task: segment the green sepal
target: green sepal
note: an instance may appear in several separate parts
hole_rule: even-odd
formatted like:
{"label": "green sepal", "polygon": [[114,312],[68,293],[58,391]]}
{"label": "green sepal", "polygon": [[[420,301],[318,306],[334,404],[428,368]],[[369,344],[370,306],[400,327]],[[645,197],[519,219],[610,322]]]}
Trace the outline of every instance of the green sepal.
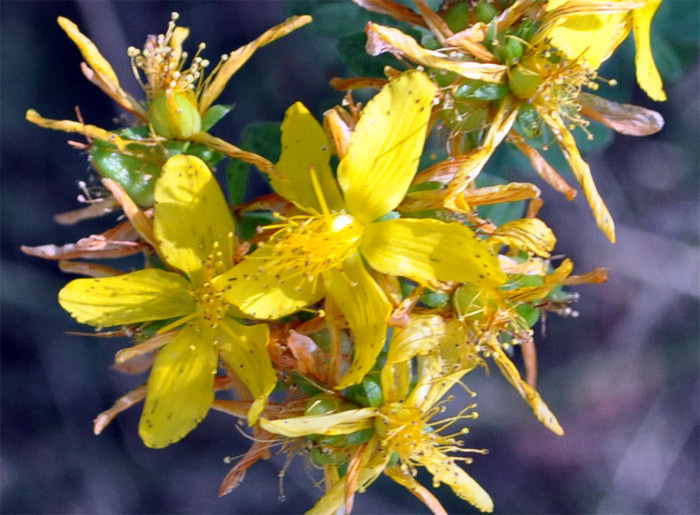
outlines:
{"label": "green sepal", "polygon": [[[130,144],[128,147],[129,155],[122,153],[112,144],[100,141],[96,141],[90,148],[92,166],[104,177],[112,179],[122,186],[135,203],[142,207],[151,207],[154,202],[153,194],[156,178],[160,175],[162,166],[166,160],[161,150],[152,146]],[[121,138],[123,131],[117,131]]]}
{"label": "green sepal", "polygon": [[208,131],[225,116],[233,109],[234,105],[229,105],[217,104],[209,107],[202,117],[201,126],[201,131]]}
{"label": "green sepal", "polygon": [[489,3],[482,1],[477,4],[475,8],[476,15],[479,22],[488,23],[498,14],[498,9],[493,5]]}
{"label": "green sepal", "polygon": [[352,445],[359,445],[367,442],[371,439],[374,434],[374,428],[370,427],[345,435],[344,434],[347,444]]}
{"label": "green sepal", "polygon": [[483,81],[475,80],[467,80],[456,89],[454,94],[455,98],[462,100],[490,101],[503,99],[509,92],[509,88],[504,84],[487,83]]}
{"label": "green sepal", "polygon": [[441,182],[437,181],[427,181],[427,182],[416,184],[409,187],[408,193],[411,193],[423,191],[434,190],[442,188],[445,185]]}
{"label": "green sepal", "polygon": [[437,309],[445,307],[450,301],[450,296],[447,294],[432,291],[428,290],[420,297],[420,301],[427,307],[431,309]]}
{"label": "green sepal", "polygon": [[378,377],[372,376],[366,376],[361,383],[352,386],[346,389],[344,393],[344,397],[357,404],[368,407],[377,407],[383,405],[383,394]]}

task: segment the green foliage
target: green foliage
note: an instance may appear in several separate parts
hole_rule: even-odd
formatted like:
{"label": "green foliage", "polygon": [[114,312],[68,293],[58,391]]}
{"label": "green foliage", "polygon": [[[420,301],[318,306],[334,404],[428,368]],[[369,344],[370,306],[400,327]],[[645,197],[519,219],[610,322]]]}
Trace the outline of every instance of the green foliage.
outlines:
{"label": "green foliage", "polygon": [[343,60],[357,76],[364,77],[384,77],[383,71],[385,66],[402,67],[404,66],[390,54],[386,53],[375,57],[369,55],[365,50],[367,39],[366,35],[363,30],[355,33],[346,35],[339,38],[337,44],[338,53]]}
{"label": "green foliage", "polygon": [[208,131],[225,116],[233,109],[234,105],[226,105],[218,104],[210,107],[204,114],[202,118],[202,122],[201,131]]}

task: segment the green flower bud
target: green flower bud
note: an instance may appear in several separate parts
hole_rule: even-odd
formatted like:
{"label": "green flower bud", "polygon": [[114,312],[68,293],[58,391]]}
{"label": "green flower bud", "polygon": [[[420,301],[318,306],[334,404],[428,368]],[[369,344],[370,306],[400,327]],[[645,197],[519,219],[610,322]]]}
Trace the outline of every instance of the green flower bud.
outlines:
{"label": "green flower bud", "polygon": [[193,92],[184,90],[158,96],[149,106],[149,121],[157,134],[168,139],[184,139],[201,130],[202,122],[198,109],[197,102]]}
{"label": "green flower bud", "polygon": [[165,159],[158,155],[154,149],[145,146],[129,145],[130,155],[126,155],[120,152],[113,145],[97,141],[90,149],[93,167],[104,177],[110,178],[120,184],[136,204],[143,207],[151,207],[154,202],[153,192],[156,178],[160,175]]}
{"label": "green flower bud", "polygon": [[453,306],[459,317],[462,320],[474,321],[482,319],[487,310],[492,310],[496,309],[495,301],[488,297],[486,292],[481,290],[476,286],[472,284],[464,284],[455,290],[453,297]]}
{"label": "green flower bud", "polygon": [[498,10],[493,4],[483,1],[476,5],[475,10],[478,22],[488,23],[498,14]]}
{"label": "green flower bud", "polygon": [[511,69],[508,84],[512,92],[518,97],[524,100],[528,100],[535,96],[539,87],[544,81],[543,72],[546,72],[547,62],[545,58],[533,56],[526,56],[515,66]]}
{"label": "green flower bud", "polygon": [[467,28],[470,21],[470,6],[468,2],[462,2],[452,5],[443,15],[443,19],[447,24],[451,31],[456,33]]}

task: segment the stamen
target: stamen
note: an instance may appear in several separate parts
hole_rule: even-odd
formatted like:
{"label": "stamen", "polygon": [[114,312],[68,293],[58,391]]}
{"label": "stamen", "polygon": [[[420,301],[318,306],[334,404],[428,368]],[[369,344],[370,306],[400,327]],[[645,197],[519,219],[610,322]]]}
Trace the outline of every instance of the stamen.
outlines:
{"label": "stamen", "polygon": [[293,278],[315,280],[323,272],[332,268],[339,268],[358,246],[363,230],[362,226],[346,213],[342,212],[335,215],[328,214],[282,218],[283,223],[269,225],[265,228],[278,229],[264,246],[271,248],[272,252],[261,259],[261,270],[283,281]]}

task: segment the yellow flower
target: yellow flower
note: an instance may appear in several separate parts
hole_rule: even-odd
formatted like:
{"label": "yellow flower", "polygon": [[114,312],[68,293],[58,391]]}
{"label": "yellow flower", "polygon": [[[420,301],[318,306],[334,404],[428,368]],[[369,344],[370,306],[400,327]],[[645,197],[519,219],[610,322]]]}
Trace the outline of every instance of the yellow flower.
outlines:
{"label": "yellow flower", "polygon": [[[467,372],[477,366],[478,360],[473,344],[460,358],[460,370],[448,373],[447,368],[455,365],[454,356],[443,353],[447,326],[439,315],[413,316],[408,328],[395,330],[381,375],[381,384],[384,400],[382,406],[354,409],[332,413],[271,420],[262,417],[260,424],[266,431],[292,438],[313,435],[344,435],[371,428],[375,430],[360,459],[356,483],[351,485],[350,473],[331,486],[308,514],[334,514],[358,488],[361,492],[383,472],[427,503],[434,513],[446,513],[438,501],[414,479],[418,467],[424,467],[432,474],[435,488],[441,483],[449,485],[456,494],[482,511],[491,513],[494,503],[484,489],[455,462],[466,458],[447,455],[467,451],[455,437],[468,431],[462,429],[451,435],[440,434],[443,430],[457,422],[477,417],[467,412],[475,407],[472,403],[455,416],[435,421],[435,416],[444,411],[445,395]],[[415,385],[410,388],[412,363],[415,357],[418,370]]]}
{"label": "yellow flower", "polygon": [[[147,94],[147,109],[122,90],[115,72],[91,40],[81,33],[76,25],[66,18],[58,17],[59,24],[79,48],[88,65],[84,69],[85,75],[122,106],[145,121],[149,121],[158,134],[169,139],[186,139],[200,131],[208,110],[232,77],[257,49],[270,43],[309,23],[311,16],[295,16],[268,30],[253,41],[226,55],[208,76],[204,79],[204,71],[210,62],[198,55],[206,46],[201,43],[189,66],[185,67],[187,53],[183,52],[182,45],[189,34],[189,29],[176,26],[177,13],[173,13],[166,33],[149,37],[142,51],[130,46],[128,51],[136,77]],[[145,73],[145,83],[141,78],[139,68]]]}
{"label": "yellow flower", "polygon": [[225,298],[250,316],[266,319],[283,317],[319,300],[325,291],[340,308],[354,334],[355,352],[352,366],[338,386],[342,388],[360,381],[371,367],[383,346],[391,305],[365,265],[381,273],[408,277],[420,282],[440,280],[502,284],[505,280],[496,259],[465,225],[425,219],[382,219],[402,201],[417,169],[426,134],[435,88],[423,72],[410,71],[390,83],[368,103],[351,137],[348,151],[339,164],[337,184],[329,166],[330,146],[320,125],[299,102],[290,108],[282,126],[282,154],[278,165],[279,175],[271,178],[272,187],[305,213],[272,226],[278,231],[241,263],[215,281],[221,287],[236,286],[225,293]]}
{"label": "yellow flower", "polygon": [[[578,126],[584,127],[588,123],[579,113],[578,102],[583,87],[597,88],[595,70],[578,61],[551,59],[550,47],[544,41],[540,46],[528,45],[523,56],[508,69],[508,81],[509,93],[501,100],[496,112],[489,121],[490,125],[479,147],[460,157],[463,161],[448,188],[444,202],[445,207],[458,211],[470,211],[462,195],[481,171],[495,150],[507,136],[512,133],[522,149],[526,150],[535,168],[551,182],[552,170],[536,150],[526,144],[513,128],[519,113],[530,106],[552,131],[584,193],[593,212],[598,225],[611,241],[615,241],[614,222],[595,185],[589,166],[581,156],[569,127]],[[440,75],[457,74],[453,87],[444,89],[440,106],[446,110],[453,109],[455,100],[452,90],[456,90],[465,78],[474,79],[470,75],[458,72],[455,66],[475,65],[467,51],[456,49],[444,49],[449,66],[442,62],[436,62],[433,56],[436,52],[422,48],[410,37],[395,29],[371,23],[367,27],[370,53],[375,54],[392,49],[421,65],[436,67],[438,80]]]}
{"label": "yellow flower", "polygon": [[138,432],[148,447],[164,447],[184,437],[207,413],[214,399],[213,384],[218,365],[219,354],[248,387],[255,399],[248,413],[250,423],[254,424],[277,380],[266,348],[269,332],[266,325],[245,326],[229,316],[231,307],[220,292],[212,286],[212,279],[233,267],[234,223],[221,190],[207,166],[197,157],[180,155],[167,160],[155,188],[154,238],[158,252],[168,267],[181,273],[151,268],[109,278],[73,280],[59,294],[59,303],[79,322],[99,327],[134,324],[146,321],[178,319],[160,331],[183,326],[175,338],[160,350],[148,380],[146,400]]}
{"label": "yellow flower", "polygon": [[654,100],[659,101],[667,100],[662,82],[651,51],[651,25],[653,17],[662,0],[549,0],[541,37],[549,39],[554,46],[562,51],[571,59],[582,58],[592,69],[598,69],[633,30],[636,47],[635,63],[637,80],[642,89]]}

